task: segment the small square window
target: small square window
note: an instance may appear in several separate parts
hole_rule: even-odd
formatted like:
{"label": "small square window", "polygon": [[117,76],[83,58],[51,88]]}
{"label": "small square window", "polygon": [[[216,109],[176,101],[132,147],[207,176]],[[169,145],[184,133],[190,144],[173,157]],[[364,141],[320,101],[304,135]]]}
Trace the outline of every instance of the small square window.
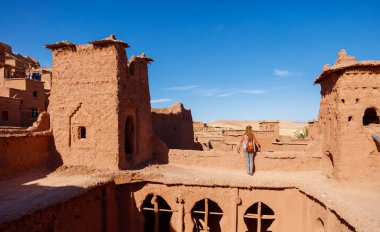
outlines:
{"label": "small square window", "polygon": [[38,95],[37,91],[33,91],[33,97],[37,97]]}
{"label": "small square window", "polygon": [[8,121],[9,119],[8,111],[2,111],[2,120],[4,121]]}
{"label": "small square window", "polygon": [[79,135],[79,139],[85,139],[86,137],[86,128],[84,127],[79,127],[78,130]]}

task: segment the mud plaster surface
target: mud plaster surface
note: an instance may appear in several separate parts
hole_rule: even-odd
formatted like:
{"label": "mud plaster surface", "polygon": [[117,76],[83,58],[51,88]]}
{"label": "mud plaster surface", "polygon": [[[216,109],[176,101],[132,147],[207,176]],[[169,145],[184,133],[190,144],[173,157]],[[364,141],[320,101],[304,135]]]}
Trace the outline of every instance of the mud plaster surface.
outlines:
{"label": "mud plaster surface", "polygon": [[380,231],[380,186],[375,183],[358,183],[338,182],[323,175],[317,171],[294,172],[274,171],[258,171],[252,176],[248,176],[244,170],[229,170],[221,168],[213,168],[207,169],[203,167],[167,164],[169,165],[152,165],[144,169],[132,171],[112,172],[85,169],[80,167],[62,167],[49,175],[47,170],[39,169],[8,180],[0,181],[0,222],[7,221],[66,200],[84,193],[90,188],[107,183],[114,180],[116,184],[144,181],[169,185],[182,185],[249,188],[255,189],[274,189],[295,188],[312,198],[317,200],[336,213],[359,231]]}

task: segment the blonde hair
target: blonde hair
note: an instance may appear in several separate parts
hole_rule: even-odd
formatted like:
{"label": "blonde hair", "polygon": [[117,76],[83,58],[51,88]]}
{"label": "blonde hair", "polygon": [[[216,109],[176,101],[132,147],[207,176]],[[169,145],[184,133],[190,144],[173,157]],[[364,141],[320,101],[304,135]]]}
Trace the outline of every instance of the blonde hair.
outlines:
{"label": "blonde hair", "polygon": [[253,135],[252,126],[246,126],[246,130],[244,134],[245,135],[249,137],[249,138],[253,137]]}

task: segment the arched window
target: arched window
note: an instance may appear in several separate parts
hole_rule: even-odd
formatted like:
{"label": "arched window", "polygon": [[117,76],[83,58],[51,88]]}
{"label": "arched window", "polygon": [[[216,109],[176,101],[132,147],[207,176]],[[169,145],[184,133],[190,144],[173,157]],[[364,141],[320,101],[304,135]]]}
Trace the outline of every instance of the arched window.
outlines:
{"label": "arched window", "polygon": [[363,125],[375,124],[379,124],[379,118],[377,114],[376,109],[372,108],[367,108],[364,113],[363,120]]}
{"label": "arched window", "polygon": [[248,229],[248,232],[264,232],[268,231],[268,230],[275,219],[275,216],[273,210],[262,202],[257,202],[248,208],[244,215],[244,220]]}
{"label": "arched window", "polygon": [[126,120],[125,127],[125,151],[126,155],[128,155],[134,153],[134,148],[135,132],[135,128],[134,121],[132,116],[128,116]]}
{"label": "arched window", "polygon": [[149,194],[142,204],[142,210],[145,218],[144,229],[145,232],[171,232],[170,226],[170,222],[171,218],[173,212],[170,207],[167,203],[163,198],[159,196],[154,194]]}
{"label": "arched window", "polygon": [[194,227],[193,232],[208,231],[217,232],[221,232],[220,221],[223,215],[223,213],[221,209],[218,205],[218,204],[208,199],[203,199],[205,200],[198,201],[194,206],[191,212],[193,221],[194,221]]}

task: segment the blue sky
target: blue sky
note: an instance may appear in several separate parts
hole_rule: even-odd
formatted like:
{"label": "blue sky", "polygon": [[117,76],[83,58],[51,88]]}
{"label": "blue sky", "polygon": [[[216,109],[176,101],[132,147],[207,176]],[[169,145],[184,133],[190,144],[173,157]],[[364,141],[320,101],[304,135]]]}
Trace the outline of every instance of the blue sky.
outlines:
{"label": "blue sky", "polygon": [[313,81],[319,74],[324,64],[334,64],[338,51],[344,48],[351,55],[356,56],[358,60],[380,60],[380,0],[344,1],[173,1],[69,1],[30,1],[20,0],[1,3],[2,13],[0,17],[0,41],[11,44],[15,52],[36,57],[43,66],[51,66],[51,53],[42,46],[62,40],[68,40],[75,43],[85,43],[114,34],[120,39],[125,41],[132,47],[127,50],[128,57],[144,52],[156,61],[149,66],[150,89],[153,107],[164,107],[181,100],[187,108],[192,108],[193,120],[208,121],[220,119],[285,119],[299,121],[306,121],[317,117],[319,107],[320,87],[313,85]]}

